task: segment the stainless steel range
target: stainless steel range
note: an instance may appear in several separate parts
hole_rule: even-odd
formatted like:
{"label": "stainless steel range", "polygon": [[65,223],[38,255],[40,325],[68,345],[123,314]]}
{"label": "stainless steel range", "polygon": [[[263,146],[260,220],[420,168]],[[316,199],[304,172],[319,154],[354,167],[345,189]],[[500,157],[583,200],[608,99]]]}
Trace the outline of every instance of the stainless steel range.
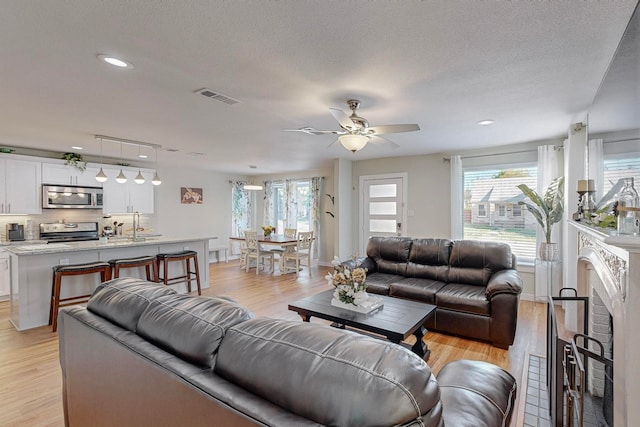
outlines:
{"label": "stainless steel range", "polygon": [[68,242],[99,240],[98,226],[98,222],[78,222],[76,223],[44,223],[40,224],[40,239],[45,240],[49,243]]}

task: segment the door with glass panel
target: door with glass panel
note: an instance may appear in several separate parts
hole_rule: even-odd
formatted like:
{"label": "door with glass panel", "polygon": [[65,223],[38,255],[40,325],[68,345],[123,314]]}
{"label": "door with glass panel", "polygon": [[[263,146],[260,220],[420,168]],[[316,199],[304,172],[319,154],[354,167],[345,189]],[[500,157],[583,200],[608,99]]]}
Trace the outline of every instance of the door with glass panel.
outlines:
{"label": "door with glass panel", "polygon": [[401,176],[393,177],[362,177],[362,227],[360,253],[365,255],[368,239],[373,236],[404,236],[404,219],[406,215],[404,211],[404,190],[405,179]]}

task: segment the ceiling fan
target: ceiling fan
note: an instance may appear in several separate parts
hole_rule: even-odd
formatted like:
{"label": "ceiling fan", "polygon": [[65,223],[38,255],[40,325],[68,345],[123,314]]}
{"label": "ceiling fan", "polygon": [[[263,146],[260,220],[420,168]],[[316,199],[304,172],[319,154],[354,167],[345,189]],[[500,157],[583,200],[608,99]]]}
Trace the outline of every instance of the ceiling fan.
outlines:
{"label": "ceiling fan", "polygon": [[311,127],[306,127],[298,129],[287,129],[286,131],[302,132],[311,135],[315,135],[332,134],[339,135],[338,140],[346,149],[355,153],[365,147],[369,140],[389,143],[396,148],[400,146],[396,143],[380,136],[384,134],[418,131],[421,128],[416,124],[398,124],[392,125],[370,126],[368,121],[364,118],[357,115],[356,111],[360,105],[360,100],[351,99],[346,102],[353,113],[350,115],[339,109],[329,108],[330,112],[340,125],[341,130],[318,130]]}

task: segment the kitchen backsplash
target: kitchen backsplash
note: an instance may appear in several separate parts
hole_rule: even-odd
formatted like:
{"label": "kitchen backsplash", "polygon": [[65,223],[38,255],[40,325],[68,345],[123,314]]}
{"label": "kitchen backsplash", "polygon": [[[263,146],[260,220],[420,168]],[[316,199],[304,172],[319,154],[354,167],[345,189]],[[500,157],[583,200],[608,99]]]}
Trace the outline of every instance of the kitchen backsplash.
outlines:
{"label": "kitchen backsplash", "polygon": [[[39,224],[44,223],[52,223],[60,221],[69,223],[78,222],[98,222],[100,232],[102,232],[102,227],[106,225],[112,225],[116,221],[124,224],[122,228],[124,234],[130,234],[132,231],[133,214],[111,215],[111,218],[103,218],[102,212],[96,211],[79,209],[77,210],[69,209],[63,210],[58,209],[54,210],[43,210],[43,213],[39,215],[0,215],[0,241],[6,241],[6,224],[15,223],[26,225],[27,220],[33,221],[34,235],[34,239],[39,239]],[[158,235],[161,232],[155,229],[155,215],[140,215],[140,224],[145,230]],[[25,237],[28,234],[25,226]]]}

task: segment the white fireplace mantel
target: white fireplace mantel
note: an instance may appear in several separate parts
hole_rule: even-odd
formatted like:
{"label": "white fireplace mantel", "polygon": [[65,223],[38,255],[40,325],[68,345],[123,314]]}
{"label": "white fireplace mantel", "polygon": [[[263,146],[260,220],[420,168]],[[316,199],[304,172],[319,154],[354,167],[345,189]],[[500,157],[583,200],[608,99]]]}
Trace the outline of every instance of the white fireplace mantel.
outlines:
{"label": "white fireplace mantel", "polygon": [[629,420],[640,420],[640,405],[635,404],[635,400],[640,394],[640,370],[636,369],[640,355],[640,336],[636,329],[640,322],[640,236],[618,236],[616,232],[590,227],[576,221],[569,221],[566,260],[566,283],[574,283],[579,293],[584,293],[588,282],[586,270],[591,269],[595,271],[602,283],[598,293],[611,313],[613,319],[614,341],[614,423],[615,427],[629,425]]}

